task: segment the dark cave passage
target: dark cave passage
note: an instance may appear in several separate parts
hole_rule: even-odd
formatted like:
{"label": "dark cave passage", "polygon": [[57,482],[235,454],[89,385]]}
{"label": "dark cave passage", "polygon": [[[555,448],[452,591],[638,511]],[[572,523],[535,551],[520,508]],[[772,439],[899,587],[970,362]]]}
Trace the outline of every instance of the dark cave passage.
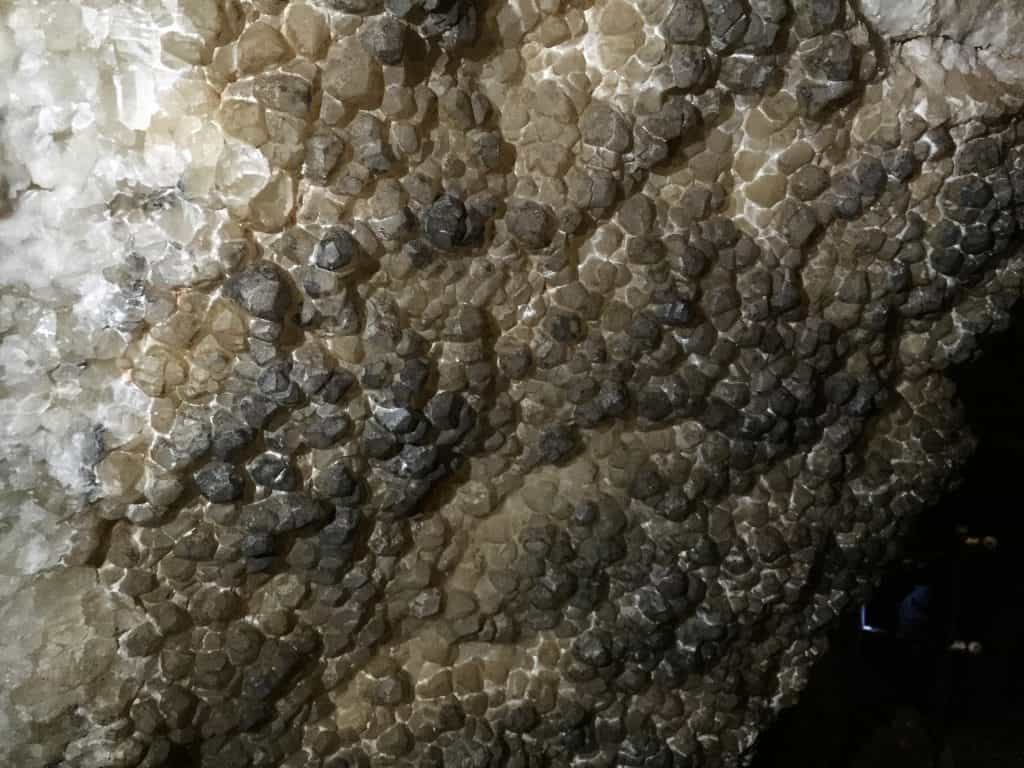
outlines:
{"label": "dark cave passage", "polygon": [[[936,507],[922,514],[906,544],[903,562],[892,564],[866,614],[851,611],[834,631],[831,650],[815,669],[798,705],[785,713],[760,741],[753,768],[994,768],[1024,766],[1024,668],[1019,650],[1024,646],[1024,517],[1021,513],[1021,474],[1024,464],[1024,308],[1018,304],[1010,330],[983,340],[982,357],[952,372],[971,428],[980,442],[966,469],[963,484]],[[927,586],[931,604],[918,607],[917,632],[898,640],[893,635],[901,608],[905,620],[911,591]],[[950,643],[980,643],[980,652],[948,650]],[[864,624],[890,631],[885,634],[866,632]]]}

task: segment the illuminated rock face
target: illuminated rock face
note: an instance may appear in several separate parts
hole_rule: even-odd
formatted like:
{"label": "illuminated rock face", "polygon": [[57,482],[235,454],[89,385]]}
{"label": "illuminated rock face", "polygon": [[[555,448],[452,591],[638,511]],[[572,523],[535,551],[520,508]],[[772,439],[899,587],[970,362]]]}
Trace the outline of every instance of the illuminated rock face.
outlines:
{"label": "illuminated rock face", "polygon": [[776,711],[794,701],[837,613],[861,596],[910,519],[946,488],[970,449],[944,370],[973,356],[978,335],[1004,327],[1021,286],[1017,228],[1024,225],[1024,136],[1019,59],[1021,15],[1013,3],[862,3],[863,18],[841,0],[715,0],[479,3],[463,0],[11,0],[0,14],[0,283],[4,535],[0,539],[0,759],[16,766],[735,766]]}

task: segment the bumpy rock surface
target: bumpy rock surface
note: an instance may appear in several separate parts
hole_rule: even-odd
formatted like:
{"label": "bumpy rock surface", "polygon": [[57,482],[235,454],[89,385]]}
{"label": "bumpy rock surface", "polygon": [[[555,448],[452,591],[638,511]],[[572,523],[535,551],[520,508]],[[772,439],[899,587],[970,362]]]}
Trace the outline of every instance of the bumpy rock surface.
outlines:
{"label": "bumpy rock surface", "polygon": [[[909,521],[946,489],[971,449],[945,369],[972,358],[979,335],[1004,327],[1021,288],[1020,232],[1024,222],[1024,74],[1005,30],[1022,27],[1012,2],[973,14],[937,3],[912,20],[880,3],[833,0],[510,0],[15,0],[0,10],[0,65],[8,88],[0,168],[0,243],[11,248],[0,300],[6,451],[0,594],[0,759],[23,767],[641,766],[655,768],[739,765],[776,711],[794,702],[837,614],[861,599]],[[991,22],[1002,29],[988,48],[973,44]]]}

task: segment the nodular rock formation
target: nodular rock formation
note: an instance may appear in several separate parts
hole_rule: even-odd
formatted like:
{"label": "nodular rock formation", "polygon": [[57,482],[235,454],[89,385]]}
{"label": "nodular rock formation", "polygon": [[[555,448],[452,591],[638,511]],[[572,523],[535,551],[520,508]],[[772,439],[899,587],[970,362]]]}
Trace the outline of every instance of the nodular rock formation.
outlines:
{"label": "nodular rock formation", "polygon": [[973,358],[981,335],[1005,328],[1021,290],[1024,181],[1024,7],[1005,0],[10,0],[0,5],[0,730],[0,762],[21,768],[349,768],[355,766],[710,768],[743,764],[776,713],[796,700],[836,615],[862,600],[907,525],[950,486],[972,447],[946,370]]}

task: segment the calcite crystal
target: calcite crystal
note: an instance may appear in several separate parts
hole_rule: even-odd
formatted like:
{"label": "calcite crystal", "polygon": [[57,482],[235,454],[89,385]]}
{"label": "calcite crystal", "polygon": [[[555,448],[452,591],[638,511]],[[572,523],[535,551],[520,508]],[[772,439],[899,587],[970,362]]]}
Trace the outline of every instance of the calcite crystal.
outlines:
{"label": "calcite crystal", "polygon": [[27,768],[643,766],[653,768],[741,765],[776,712],[795,701],[838,613],[862,599],[912,518],[949,486],[971,448],[946,370],[973,357],[979,336],[1006,326],[1021,287],[1024,210],[1024,12],[1016,2],[772,0],[11,0],[0,5],[0,441],[0,682],[0,763]]}

